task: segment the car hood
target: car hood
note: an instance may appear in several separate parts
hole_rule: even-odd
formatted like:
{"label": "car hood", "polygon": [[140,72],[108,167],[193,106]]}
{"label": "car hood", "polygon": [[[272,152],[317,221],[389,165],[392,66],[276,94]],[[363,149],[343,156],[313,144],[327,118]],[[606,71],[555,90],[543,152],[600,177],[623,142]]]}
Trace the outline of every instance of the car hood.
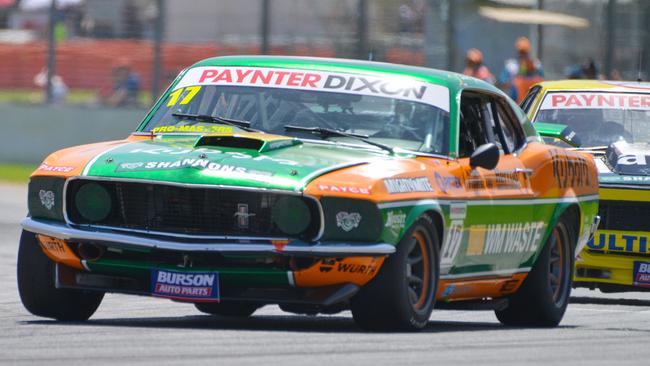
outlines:
{"label": "car hood", "polygon": [[349,147],[345,145],[303,141],[284,136],[250,133],[235,135],[169,136],[162,135],[151,139],[131,142],[118,145],[98,155],[86,165],[82,175],[101,177],[165,181],[192,184],[202,184],[240,186],[271,189],[301,190],[314,178],[338,169],[379,161],[400,158],[372,148]]}
{"label": "car hood", "polygon": [[619,141],[610,145],[607,149],[604,156],[596,160],[597,165],[599,172],[599,179],[601,184],[619,184],[642,185],[650,185],[650,144],[646,143],[628,143],[625,141]]}

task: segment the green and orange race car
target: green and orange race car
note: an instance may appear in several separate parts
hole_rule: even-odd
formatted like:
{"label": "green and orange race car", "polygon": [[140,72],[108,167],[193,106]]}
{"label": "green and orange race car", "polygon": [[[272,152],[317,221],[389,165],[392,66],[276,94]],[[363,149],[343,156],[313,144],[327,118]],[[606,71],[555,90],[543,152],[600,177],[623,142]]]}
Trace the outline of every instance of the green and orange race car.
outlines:
{"label": "green and orange race car", "polygon": [[581,142],[580,148],[594,154],[599,172],[601,224],[594,238],[590,240],[576,262],[574,285],[580,287],[597,288],[604,292],[645,291],[650,290],[650,222],[648,216],[650,212],[650,156],[650,82],[597,81],[593,80],[561,80],[541,83],[532,87],[522,105],[535,125],[543,125],[547,122],[555,124],[564,124]]}
{"label": "green and orange race car", "polygon": [[31,177],[28,196],[29,215],[24,221],[18,257],[18,284],[23,305],[35,315],[64,320],[85,320],[94,313],[106,292],[148,295],[192,303],[202,312],[224,316],[248,316],[265,304],[278,304],[285,311],[308,314],[337,312],[350,308],[355,321],[364,329],[415,330],[426,326],[433,308],[493,309],[503,324],[554,326],[561,321],[569,299],[574,258],[591,237],[597,224],[598,188],[596,167],[591,156],[544,144],[524,113],[498,89],[478,80],[453,73],[408,66],[335,59],[248,56],[211,58],[199,62],[180,73],[132,135],[124,140],[68,148],[49,155]]}

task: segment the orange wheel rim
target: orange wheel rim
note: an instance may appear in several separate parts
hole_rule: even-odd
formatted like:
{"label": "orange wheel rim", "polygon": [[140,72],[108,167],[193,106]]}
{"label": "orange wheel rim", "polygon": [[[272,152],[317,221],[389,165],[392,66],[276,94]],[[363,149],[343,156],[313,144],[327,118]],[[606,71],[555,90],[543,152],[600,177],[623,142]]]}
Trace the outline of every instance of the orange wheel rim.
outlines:
{"label": "orange wheel rim", "polygon": [[413,305],[415,309],[421,309],[425,304],[427,300],[428,296],[427,296],[430,283],[429,275],[430,271],[430,267],[428,254],[427,242],[424,236],[421,231],[417,231],[413,233],[413,237],[416,242],[416,248],[418,248],[422,256],[422,284],[418,299]]}

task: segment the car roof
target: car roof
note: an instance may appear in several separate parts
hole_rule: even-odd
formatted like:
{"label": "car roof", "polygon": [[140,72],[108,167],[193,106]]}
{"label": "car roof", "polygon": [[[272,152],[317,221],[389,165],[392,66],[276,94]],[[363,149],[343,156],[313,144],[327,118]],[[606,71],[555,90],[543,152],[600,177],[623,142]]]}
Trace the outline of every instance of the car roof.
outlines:
{"label": "car roof", "polygon": [[415,66],[369,61],[334,58],[304,57],[292,56],[271,56],[246,55],[242,56],[224,56],[205,59],[196,63],[190,67],[213,66],[240,66],[286,68],[316,70],[335,72],[343,72],[387,76],[405,76],[436,84],[445,86],[453,92],[457,92],[460,88],[474,88],[487,90],[495,93],[502,94],[499,89],[486,82],[457,73],[449,71]]}
{"label": "car roof", "polygon": [[619,92],[635,92],[650,93],[650,82],[626,81],[594,80],[571,79],[565,80],[546,81],[535,84],[542,87],[542,89],[546,91],[569,90],[585,90],[596,91]]}

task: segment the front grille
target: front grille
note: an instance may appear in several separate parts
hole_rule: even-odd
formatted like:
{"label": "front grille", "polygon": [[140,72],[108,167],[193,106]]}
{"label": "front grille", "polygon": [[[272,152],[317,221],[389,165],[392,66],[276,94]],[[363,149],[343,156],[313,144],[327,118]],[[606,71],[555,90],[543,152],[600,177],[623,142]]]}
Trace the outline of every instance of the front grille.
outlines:
{"label": "front grille", "polygon": [[639,231],[650,231],[650,202],[617,201],[601,200],[599,206],[599,214],[601,218],[599,229],[604,230]]}
{"label": "front grille", "polygon": [[[68,184],[66,195],[66,212],[71,223],[81,225],[94,225],[124,229],[193,235],[223,236],[270,237],[289,237],[275,225],[272,215],[272,208],[279,199],[287,194],[273,192],[230,189],[218,187],[203,187],[120,181],[101,181],[77,179]],[[93,221],[84,217],[76,204],[76,195],[80,188],[89,183],[100,184],[111,196],[110,212],[105,218]],[[311,216],[308,227],[301,233],[293,236],[305,239],[312,239],[317,236],[320,226],[319,211],[316,201],[300,196],[297,197],[308,205]]]}

